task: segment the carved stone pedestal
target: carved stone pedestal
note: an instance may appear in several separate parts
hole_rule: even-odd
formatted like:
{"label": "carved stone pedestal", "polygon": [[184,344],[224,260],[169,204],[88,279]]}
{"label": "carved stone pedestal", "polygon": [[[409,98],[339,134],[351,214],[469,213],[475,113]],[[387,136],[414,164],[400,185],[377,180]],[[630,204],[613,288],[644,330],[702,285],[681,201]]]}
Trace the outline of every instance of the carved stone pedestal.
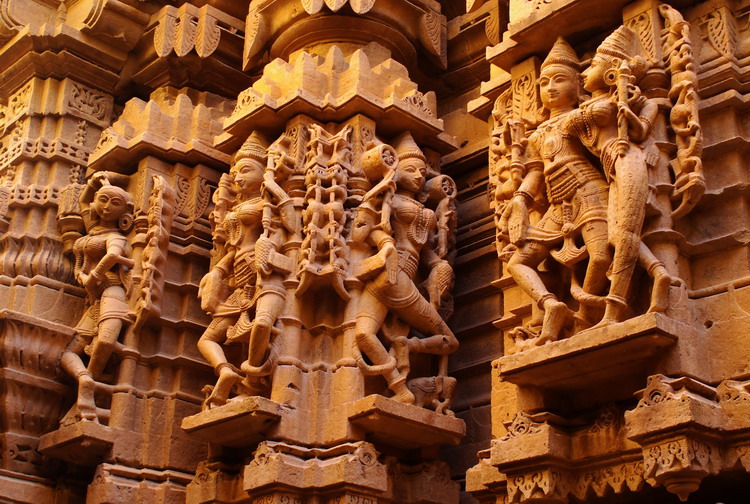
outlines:
{"label": "carved stone pedestal", "polygon": [[372,439],[404,449],[426,448],[443,444],[457,444],[465,434],[465,426],[463,421],[454,417],[438,414],[425,409],[400,403],[378,395],[371,395],[360,400],[346,404],[350,423],[363,433],[367,439]]}
{"label": "carved stone pedestal", "polygon": [[196,438],[211,443],[215,443],[227,446],[244,447],[256,444],[263,439],[265,434],[281,418],[281,405],[262,397],[249,397],[239,401],[234,401],[222,407],[202,412],[186,418],[182,422],[182,428]]}
{"label": "carved stone pedestal", "polygon": [[492,363],[500,380],[531,390],[540,398],[537,408],[559,408],[561,395],[583,406],[594,405],[605,397],[607,401],[628,400],[642,387],[647,377],[659,368],[680,369],[679,349],[675,344],[681,337],[686,344],[700,338],[700,332],[693,327],[658,313],[648,313],[621,323],[587,330],[565,339],[502,357]]}
{"label": "carved stone pedestal", "polygon": [[89,486],[87,496],[88,502],[112,503],[121,502],[124,496],[130,497],[133,502],[158,502],[166,504],[180,504],[185,502],[185,486],[190,482],[192,475],[178,470],[155,470],[147,468],[134,468],[119,464],[104,463],[98,466],[92,482]]}
{"label": "carved stone pedestal", "polygon": [[[632,425],[646,426],[668,422],[673,423],[686,415],[677,412],[654,414],[646,418],[640,409],[627,413],[615,401],[628,401],[655,369],[680,369],[679,340],[683,346],[699,339],[701,333],[693,327],[659,313],[648,313],[624,322],[584,331],[562,340],[531,348],[500,358],[493,363],[497,379],[517,386],[527,409],[518,412],[512,422],[506,422],[506,435],[493,441],[480,463],[469,471],[466,487],[481,499],[483,495],[506,494],[509,503],[535,504],[568,503],[571,495],[583,500],[590,495],[604,496],[611,492],[636,491],[646,483],[670,485],[674,492],[690,487],[700,471],[691,474],[689,462],[683,470],[675,470],[671,480],[668,471],[648,462],[648,448],[639,444],[647,435],[634,431]],[[705,394],[711,394],[711,389],[689,380]],[[689,451],[692,441],[686,440],[685,449]],[[637,393],[647,396],[649,389]],[[710,472],[706,469],[697,481]],[[674,432],[675,426],[663,429]],[[698,456],[686,455],[691,461]],[[637,415],[646,421],[634,420]]]}
{"label": "carved stone pedestal", "polygon": [[581,390],[601,387],[612,381],[628,381],[630,376],[640,374],[640,379],[648,375],[648,366],[654,364],[654,359],[664,356],[664,350],[674,344],[680,335],[695,332],[694,328],[659,313],[649,313],[618,324],[587,330],[565,339],[503,357],[494,362],[503,380],[519,385],[531,385],[552,390]]}
{"label": "carved stone pedestal", "polygon": [[46,455],[64,460],[71,463],[86,466],[95,466],[104,460],[111,450],[115,440],[115,430],[95,422],[89,421],[81,421],[68,425],[64,425],[57,430],[40,437],[39,450]]}
{"label": "carved stone pedestal", "polygon": [[442,444],[457,444],[465,433],[464,421],[377,395],[372,395],[356,401],[342,404],[336,409],[349,418],[349,439],[326,447],[314,448],[273,439],[292,439],[305,430],[297,430],[307,417],[299,412],[261,397],[240,399],[187,418],[183,422],[183,428],[193,436],[210,442],[225,461],[234,453],[242,457],[252,445],[252,458],[246,465],[211,462],[204,462],[187,490],[188,503],[266,503],[309,502],[315,497],[326,503],[409,503],[446,504],[457,501],[459,486],[450,480],[447,464],[435,461],[424,461],[411,464],[400,462],[397,457],[412,453],[422,456],[433,452]]}

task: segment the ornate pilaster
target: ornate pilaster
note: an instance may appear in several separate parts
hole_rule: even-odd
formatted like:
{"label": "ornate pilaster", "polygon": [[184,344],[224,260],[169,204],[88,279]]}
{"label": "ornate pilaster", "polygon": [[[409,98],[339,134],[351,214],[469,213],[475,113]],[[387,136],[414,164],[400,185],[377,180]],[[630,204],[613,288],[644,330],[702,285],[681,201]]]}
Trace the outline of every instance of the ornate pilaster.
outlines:
{"label": "ornate pilaster", "polygon": [[[109,352],[96,345],[106,327],[100,320],[90,349],[81,350],[76,341],[87,336],[81,320],[65,351],[61,366],[78,380],[78,399],[57,430],[44,436],[41,444],[44,454],[78,464],[97,467],[95,478],[88,491],[90,498],[116,501],[137,487],[141,500],[154,501],[168,495],[184,500],[185,485],[192,479],[195,467],[205,453],[205,445],[189,440],[179,427],[180,420],[198,410],[200,388],[193,380],[206,372],[191,354],[191,348],[206,323],[195,299],[199,272],[188,274],[190,265],[209,262],[211,194],[219,182],[220,170],[225,167],[229,157],[213,147],[214,140],[234,103],[213,94],[188,88],[161,87],[153,92],[147,101],[134,98],[127,102],[117,121],[103,131],[90,158],[89,169],[92,174],[84,184],[77,181],[64,189],[70,201],[60,216],[60,226],[70,230],[65,235],[77,260],[77,280],[86,279],[86,267],[93,268],[99,260],[85,246],[99,236],[80,225],[101,210],[88,208],[86,195],[115,185],[132,199],[132,227],[122,227],[118,238],[128,243],[121,264],[133,264],[120,275],[127,275],[126,290],[127,315],[118,328],[117,342]],[[87,287],[87,309],[104,306],[108,290],[97,299],[97,291]],[[94,379],[94,396],[84,395],[86,372]],[[98,375],[94,361],[105,367]]]}
{"label": "ornate pilaster", "polygon": [[[201,282],[200,299],[213,320],[197,345],[219,378],[206,388],[202,412],[185,419],[182,425],[192,438],[210,442],[211,453],[187,491],[188,502],[305,502],[314,497],[323,502],[456,502],[459,486],[450,480],[447,466],[435,458],[440,445],[457,443],[466,429],[450,410],[456,379],[447,375],[447,357],[458,344],[444,320],[452,310],[450,295],[455,224],[455,182],[440,173],[439,156],[455,147],[438,117],[435,92],[420,91],[409,75],[419,59],[445,64],[445,20],[432,2],[313,2],[269,1],[252,3],[247,18],[244,68],[259,69],[266,54],[273,58],[253,85],[240,92],[216,145],[233,155],[230,173],[224,176],[214,196],[212,268]],[[242,343],[240,359],[232,350],[232,343]]]}
{"label": "ornate pilaster", "polygon": [[[687,266],[692,260],[691,229],[706,202],[707,180],[703,99],[710,94],[715,67],[727,71],[736,56],[736,15],[725,2],[708,2],[687,12],[656,1],[610,2],[603,11],[592,1],[541,2],[511,1],[508,30],[500,42],[487,50],[487,61],[507,72],[504,82],[484,82],[483,97],[470,103],[470,111],[480,118],[493,102],[489,156],[490,205],[496,227],[496,247],[503,273],[493,284],[503,291],[503,317],[494,323],[503,336],[503,355],[493,362],[493,443],[467,477],[467,489],[483,501],[495,497],[512,502],[559,502],[640,490],[646,485],[662,487],[685,501],[707,477],[741,462],[743,449],[735,444],[739,434],[725,424],[743,388],[723,383],[721,400],[713,385],[740,369],[715,368],[692,352],[709,353],[713,321],[698,323],[701,293],[690,290],[697,277]],[[602,31],[598,47],[581,43],[604,19],[611,29]],[[542,46],[549,48],[543,60],[538,59]],[[613,116],[604,112],[611,99]],[[714,332],[735,341],[729,332]]]}
{"label": "ornate pilaster", "polygon": [[[0,303],[3,307],[0,328],[2,398],[0,405],[2,448],[3,494],[11,498],[71,502],[81,496],[75,467],[69,469],[71,489],[48,478],[66,469],[57,461],[43,457],[38,450],[39,436],[54,429],[70,404],[74,391],[63,377],[58,364],[83,308],[84,291],[73,279],[74,264],[67,254],[79,228],[68,212],[77,205],[78,191],[100,134],[112,121],[114,105],[112,93],[128,51],[137,41],[148,14],[120,1],[62,3],[9,1],[0,6],[0,57],[2,68],[0,130],[0,257]],[[62,217],[60,230],[57,221],[57,215]]]}

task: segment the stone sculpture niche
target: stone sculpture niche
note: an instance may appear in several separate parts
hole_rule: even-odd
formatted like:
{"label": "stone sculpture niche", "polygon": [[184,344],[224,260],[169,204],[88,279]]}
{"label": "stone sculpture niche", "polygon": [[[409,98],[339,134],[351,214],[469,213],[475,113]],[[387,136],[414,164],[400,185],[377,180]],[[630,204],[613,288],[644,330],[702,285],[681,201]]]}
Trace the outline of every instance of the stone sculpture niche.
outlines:
{"label": "stone sculpture niche", "polygon": [[[517,350],[542,345],[568,335],[621,322],[644,312],[665,312],[670,306],[670,290],[684,283],[652,251],[646,236],[649,228],[662,228],[691,211],[705,190],[700,160],[702,138],[698,116],[695,73],[688,31],[674,10],[666,6],[660,9],[668,29],[665,44],[665,64],[648,65],[635,33],[623,25],[603,41],[585,70],[573,49],[560,37],[542,64],[536,84],[542,105],[537,121],[524,120],[515,108],[511,89],[498,99],[493,114],[495,122],[491,152],[490,192],[496,220],[498,253],[511,277],[534,302],[531,320],[511,332]],[[670,170],[672,183],[671,205],[659,204],[655,177]],[[650,301],[644,304],[633,292],[650,292]],[[660,225],[648,227],[658,219]]]}
{"label": "stone sculpture niche", "polygon": [[[235,154],[229,173],[224,175],[214,196],[215,208],[212,215],[214,245],[210,270],[200,283],[201,306],[213,316],[197,347],[214,369],[218,380],[207,387],[204,411],[251,396],[266,396],[279,403],[296,404],[299,393],[294,376],[318,370],[335,373],[349,369],[341,399],[355,400],[365,396],[365,376],[383,376],[393,399],[403,403],[416,403],[449,414],[455,380],[447,376],[447,357],[459,344],[440,313],[449,313],[453,271],[450,263],[455,227],[455,184],[449,177],[436,173],[408,131],[386,144],[375,136],[374,123],[359,115],[344,124],[321,124],[302,116],[290,122],[285,133],[270,144],[258,131],[252,134]],[[410,376],[414,354],[437,354],[440,362],[420,366],[420,376]],[[226,347],[238,344],[247,351],[236,361]]]}
{"label": "stone sculpture niche", "polygon": [[154,176],[147,209],[141,210],[137,220],[133,196],[126,189],[130,179],[126,176],[109,172],[95,172],[84,185],[73,181],[63,192],[59,224],[65,238],[72,243],[75,280],[86,289],[84,312],[74,330],[74,335],[61,356],[60,367],[77,381],[77,398],[74,406],[60,423],[64,426],[80,421],[108,422],[107,400],[98,401],[98,397],[107,397],[111,392],[112,382],[123,382],[116,369],[111,369],[112,355],[123,348],[123,341],[130,340],[150,316],[159,310],[165,260],[174,204],[174,192],[161,176]]}

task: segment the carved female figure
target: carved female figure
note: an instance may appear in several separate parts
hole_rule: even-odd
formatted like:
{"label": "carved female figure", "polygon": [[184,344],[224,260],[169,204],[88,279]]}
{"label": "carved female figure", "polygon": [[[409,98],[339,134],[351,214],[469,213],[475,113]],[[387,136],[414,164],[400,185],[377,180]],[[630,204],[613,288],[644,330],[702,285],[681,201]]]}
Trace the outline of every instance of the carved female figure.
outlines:
{"label": "carved female figure", "polygon": [[[133,265],[126,236],[133,222],[133,200],[125,190],[110,183],[107,172],[98,172],[89,180],[80,197],[83,218],[87,234],[76,240],[73,246],[75,261],[74,273],[77,280],[86,290],[86,309],[75,330],[75,336],[66,348],[61,358],[61,367],[78,380],[77,416],[84,420],[96,420],[96,408],[94,400],[95,380],[99,379],[117,342],[124,323],[129,322],[126,292],[129,272]],[[84,365],[82,358],[83,353],[90,355],[89,365]]]}
{"label": "carved female figure", "polygon": [[[547,288],[537,272],[537,267],[549,254],[551,249],[563,242],[562,249],[552,252],[557,260],[569,267],[588,256],[589,260],[582,287],[584,294],[599,295],[607,285],[606,272],[611,260],[607,236],[607,184],[602,174],[588,159],[586,149],[573,133],[575,126],[574,116],[580,93],[579,62],[574,50],[560,37],[543,63],[539,81],[541,100],[549,116],[529,137],[526,155],[527,174],[504,213],[500,225],[509,234],[511,242],[519,246],[508,263],[508,270],[519,285],[538,305],[545,313],[541,333],[533,340],[536,345],[557,339],[569,311],[566,304],[557,299]],[[551,206],[535,226],[529,226],[529,207],[543,190]],[[594,321],[590,305],[583,303],[577,317],[579,325],[590,326]],[[580,236],[585,244],[585,249],[576,248],[575,241]]]}
{"label": "carved female figure", "polygon": [[[406,376],[401,375],[396,367],[396,358],[390,354],[378,337],[378,332],[390,310],[400,321],[429,337],[408,339],[408,350],[445,356],[457,349],[458,341],[432,303],[423,297],[414,281],[421,262],[431,270],[427,283],[429,292],[444,292],[446,287],[430,288],[433,283],[452,281],[452,274],[445,276],[446,269],[451,270],[450,265],[438,256],[433,247],[436,235],[436,219],[433,212],[414,198],[424,187],[426,170],[426,158],[408,133],[398,139],[396,147],[399,159],[394,175],[395,191],[382,206],[381,214],[389,217],[386,222],[370,226],[368,240],[379,249],[379,255],[385,258],[383,262],[387,264],[390,256],[398,259],[394,273],[387,266],[367,282],[360,297],[357,311],[355,333],[357,345],[382,372],[395,396],[395,400],[406,403],[414,403],[414,395],[406,386]],[[355,219],[353,233],[361,232]],[[441,369],[440,374],[445,375],[448,369]],[[441,368],[447,367],[441,361]]]}
{"label": "carved female figure", "polygon": [[600,325],[621,321],[627,306],[626,297],[636,263],[639,258],[654,280],[651,311],[663,311],[666,307],[666,298],[671,280],[664,267],[640,240],[649,189],[647,160],[640,143],[647,139],[659,111],[656,102],[643,96],[635,83],[645,71],[645,61],[635,52],[636,34],[622,25],[606,39],[597,50],[589,68],[583,72],[584,88],[592,94],[592,98],[581,105],[576,117],[576,134],[593,154],[601,159],[605,175],[611,180],[608,217],[609,227],[609,240],[614,249],[611,285],[606,301],[605,315]]}
{"label": "carved female figure", "polygon": [[[247,393],[260,393],[263,388],[249,377],[267,373],[259,368],[266,357],[273,327],[285,304],[286,295],[282,275],[272,263],[271,256],[285,237],[274,225],[269,194],[279,195],[280,187],[264,176],[266,149],[255,135],[247,139],[237,154],[230,171],[235,197],[234,204],[221,224],[226,241],[225,253],[201,281],[199,292],[204,309],[212,312],[213,319],[198,342],[198,349],[213,367],[218,377],[215,387],[205,402],[205,408],[225,404],[234,385],[244,380],[239,370],[228,362],[222,344],[226,341],[249,341],[248,359],[241,366],[248,376],[242,384]],[[233,291],[224,301],[220,300],[223,283],[229,285]],[[282,196],[279,203],[290,201]],[[265,190],[268,183],[274,186]],[[254,309],[254,317],[250,313]]]}

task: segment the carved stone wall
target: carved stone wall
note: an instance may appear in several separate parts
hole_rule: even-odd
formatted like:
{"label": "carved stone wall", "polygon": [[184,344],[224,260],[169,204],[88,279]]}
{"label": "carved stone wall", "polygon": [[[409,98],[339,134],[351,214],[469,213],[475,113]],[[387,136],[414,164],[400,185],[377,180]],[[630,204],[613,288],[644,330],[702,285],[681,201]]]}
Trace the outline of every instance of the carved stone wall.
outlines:
{"label": "carved stone wall", "polygon": [[750,287],[747,194],[747,102],[750,2],[743,0],[240,0],[77,0],[8,0],[0,3],[0,502],[112,503],[586,503],[743,502],[750,497],[748,432]]}
{"label": "carved stone wall", "polygon": [[[743,161],[726,159],[746,148],[729,118],[736,110],[725,101],[736,90],[731,71],[742,57],[741,21],[745,6],[703,1],[674,7],[653,1],[609,3],[553,2],[512,2],[510,24],[503,42],[487,50],[487,60],[504,72],[505,81],[488,81],[469,109],[489,122],[489,198],[502,273],[494,283],[502,292],[502,312],[494,324],[503,334],[503,353],[492,362],[492,443],[467,474],[467,489],[479,502],[603,502],[609,499],[702,502],[738,499],[745,492],[728,481],[739,470],[736,436],[741,430],[721,398],[746,372],[740,333],[744,317],[733,315],[741,304],[742,286],[721,276],[743,274],[747,259],[729,259],[745,246],[720,237],[743,230],[746,213],[724,220],[745,197],[733,194],[732,165],[742,172]],[[633,272],[622,310],[611,309],[625,266],[625,232],[638,234],[629,242],[641,250],[630,259]],[[605,145],[607,119],[597,112],[606,107],[630,108],[632,115],[619,111],[620,126],[611,118],[610,144]],[[606,223],[605,249],[597,240],[596,222]],[[634,149],[643,153],[642,161],[629,165]],[[599,204],[593,195],[597,186],[607,193]],[[735,321],[738,325],[717,324],[713,317]],[[662,302],[658,300],[660,277],[665,279]],[[643,183],[633,184],[629,176],[639,173]],[[618,141],[624,149],[607,157]],[[593,119],[579,130],[579,119]],[[608,215],[597,218],[597,207]],[[632,127],[641,124],[640,136]]]}

